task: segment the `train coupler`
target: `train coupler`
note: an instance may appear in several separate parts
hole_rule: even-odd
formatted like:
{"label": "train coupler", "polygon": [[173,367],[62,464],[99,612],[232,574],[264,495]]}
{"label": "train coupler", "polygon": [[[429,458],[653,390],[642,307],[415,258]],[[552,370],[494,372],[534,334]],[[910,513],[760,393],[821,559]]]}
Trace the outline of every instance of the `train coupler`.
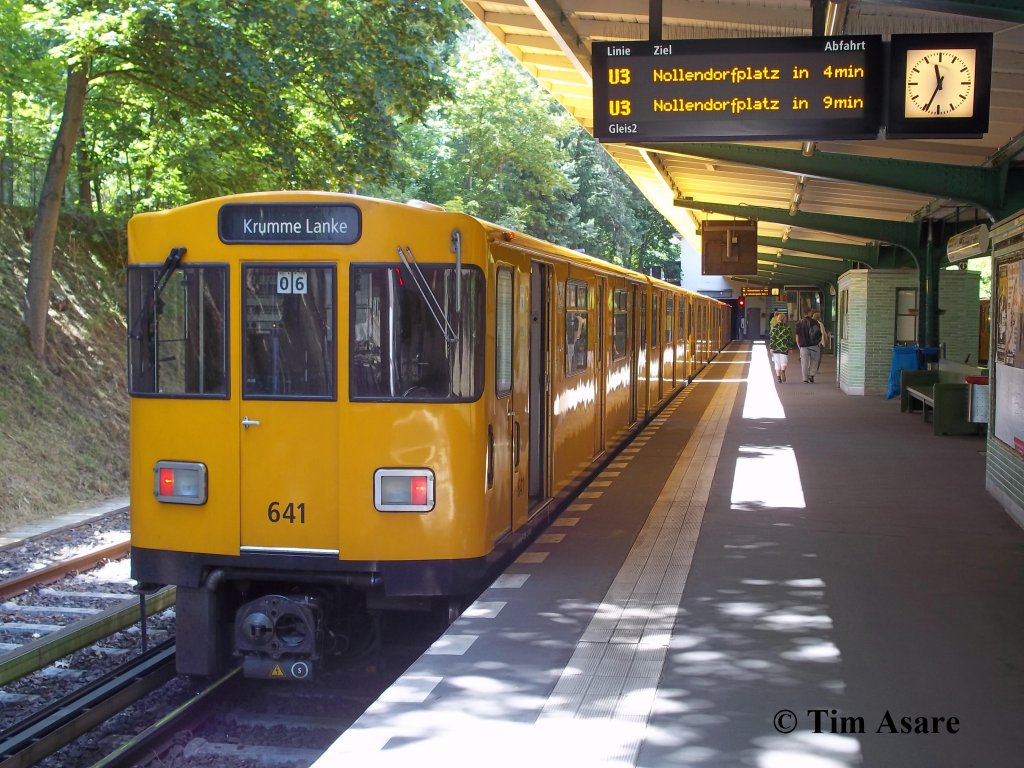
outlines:
{"label": "train coupler", "polygon": [[235,653],[243,658],[243,671],[246,677],[301,680],[310,678],[314,662],[321,658],[323,643],[323,610],[319,599],[308,596],[265,595],[241,606],[235,616]]}

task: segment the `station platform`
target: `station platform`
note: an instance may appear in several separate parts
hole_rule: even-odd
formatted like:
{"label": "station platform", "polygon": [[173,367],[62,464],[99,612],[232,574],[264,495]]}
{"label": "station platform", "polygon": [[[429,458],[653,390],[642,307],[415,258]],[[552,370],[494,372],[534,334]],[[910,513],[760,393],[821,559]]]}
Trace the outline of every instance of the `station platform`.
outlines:
{"label": "station platform", "polygon": [[94,504],[84,505],[71,511],[26,522],[7,530],[0,530],[0,547],[16,544],[36,537],[48,535],[59,529],[78,525],[89,522],[111,512],[127,509],[129,505],[128,496],[113,497]]}
{"label": "station platform", "polygon": [[814,768],[1015,765],[1024,751],[1024,731],[1017,722],[1024,705],[1024,533],[985,489],[983,437],[939,437],[915,415],[900,413],[898,400],[847,396],[836,387],[832,357],[826,357],[815,383],[776,383],[762,343],[734,342],[649,425],[562,514],[317,762],[316,766],[582,766]]}

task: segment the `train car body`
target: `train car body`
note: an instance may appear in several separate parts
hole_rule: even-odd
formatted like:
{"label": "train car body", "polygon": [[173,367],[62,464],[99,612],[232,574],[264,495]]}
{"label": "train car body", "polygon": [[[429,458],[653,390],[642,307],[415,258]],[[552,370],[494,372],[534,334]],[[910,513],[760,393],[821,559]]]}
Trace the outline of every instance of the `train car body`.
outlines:
{"label": "train car body", "polygon": [[132,576],[143,585],[177,585],[178,669],[183,674],[216,675],[232,653],[243,656],[247,675],[306,678],[343,634],[344,615],[352,610],[410,606],[473,593],[486,573],[545,524],[585,478],[728,342],[728,306],[581,254],[441,209],[330,193],[295,192],[239,195],[136,216],[129,223],[128,315],[131,448]]}

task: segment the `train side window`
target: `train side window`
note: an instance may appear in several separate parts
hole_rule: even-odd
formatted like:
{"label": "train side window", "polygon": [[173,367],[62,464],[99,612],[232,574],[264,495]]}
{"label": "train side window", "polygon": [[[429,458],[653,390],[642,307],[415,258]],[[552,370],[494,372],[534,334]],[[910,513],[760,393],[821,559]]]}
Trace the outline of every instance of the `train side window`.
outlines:
{"label": "train side window", "polygon": [[512,269],[500,268],[497,273],[496,298],[496,395],[501,396],[507,395],[512,389],[513,320],[513,308],[514,302]]}
{"label": "train side window", "polygon": [[333,266],[289,265],[247,265],[243,267],[243,345],[242,349],[243,397],[255,399],[333,399],[335,395],[336,336],[335,331],[335,272]]}
{"label": "train side window", "polygon": [[[128,272],[129,365],[129,394],[138,396],[155,395],[201,397],[224,397],[228,396],[227,331],[227,267],[223,265],[181,265],[168,275],[161,264],[130,266]],[[160,287],[161,275],[166,282]]]}
{"label": "train side window", "polygon": [[[355,264],[351,266],[349,391],[351,400],[385,401],[394,400],[466,402],[478,399],[483,392],[484,370],[484,282],[482,273],[477,267],[463,267],[458,279],[453,265],[438,265],[419,262],[422,280],[420,285],[404,264]],[[462,292],[457,301],[456,288]]]}
{"label": "train side window", "polygon": [[566,285],[566,318],[565,322],[566,336],[566,375],[573,375],[588,368],[588,348],[589,344],[588,329],[588,287],[586,283],[569,280]]}
{"label": "train side window", "polygon": [[665,307],[665,342],[666,346],[670,345],[673,340],[673,298],[666,298]]}
{"label": "train side window", "polygon": [[628,295],[625,289],[615,289],[613,293],[613,360],[618,360],[626,356],[628,343]]}

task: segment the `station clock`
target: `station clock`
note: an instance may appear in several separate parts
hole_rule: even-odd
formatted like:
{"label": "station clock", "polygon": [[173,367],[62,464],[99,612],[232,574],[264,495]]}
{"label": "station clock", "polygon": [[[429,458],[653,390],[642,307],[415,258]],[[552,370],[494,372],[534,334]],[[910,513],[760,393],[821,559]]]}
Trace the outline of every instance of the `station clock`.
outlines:
{"label": "station clock", "polygon": [[977,50],[973,48],[952,49],[946,48],[912,49],[906,51],[905,97],[904,117],[909,118],[938,118],[973,117],[977,92]]}
{"label": "station clock", "polygon": [[893,35],[890,45],[891,74],[885,135],[891,138],[942,136],[952,137],[981,136],[988,131],[992,51],[992,35],[985,33],[948,33],[940,34]]}

